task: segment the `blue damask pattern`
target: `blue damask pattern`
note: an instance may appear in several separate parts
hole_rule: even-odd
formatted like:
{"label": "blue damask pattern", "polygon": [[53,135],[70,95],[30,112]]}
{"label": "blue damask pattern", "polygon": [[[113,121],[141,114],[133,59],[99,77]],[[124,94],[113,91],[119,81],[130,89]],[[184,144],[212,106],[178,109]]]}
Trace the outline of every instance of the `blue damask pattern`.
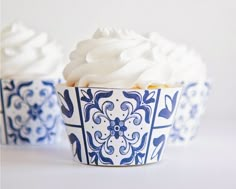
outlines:
{"label": "blue damask pattern", "polygon": [[57,101],[55,93],[54,84],[60,81],[49,81],[43,80],[36,84],[35,81],[20,82],[12,80],[8,80],[10,81],[4,83],[3,93],[5,94],[6,98],[4,99],[6,112],[5,116],[7,121],[7,133],[8,141],[12,141],[14,144],[23,143],[43,143],[53,141],[55,138],[57,129],[55,128],[57,123],[62,122],[59,109],[57,107]]}
{"label": "blue damask pattern", "polygon": [[[143,96],[139,93],[135,91],[128,91],[130,92],[123,91],[123,94],[126,98],[135,100],[136,104],[135,106],[129,101],[125,101],[121,103],[120,108],[125,114],[125,118],[122,119],[117,116],[114,120],[110,117],[108,112],[113,111],[114,107],[114,103],[112,101],[108,100],[101,104],[98,102],[102,99],[111,97],[113,91],[105,91],[99,90],[93,95],[90,88],[86,90],[81,90],[82,94],[81,101],[85,101],[86,105],[84,106],[85,122],[87,122],[92,117],[93,122],[96,124],[101,124],[101,118],[105,118],[108,121],[107,128],[110,132],[109,136],[104,137],[100,131],[95,131],[94,137],[87,131],[87,135],[89,146],[94,152],[89,153],[92,163],[98,164],[98,160],[103,164],[113,164],[112,159],[108,158],[103,154],[112,155],[114,152],[114,147],[109,144],[111,140],[116,139],[122,138],[124,142],[124,145],[120,146],[119,150],[120,154],[124,156],[131,152],[130,157],[123,158],[120,162],[121,165],[131,164],[134,160],[136,165],[142,163],[145,154],[141,152],[146,144],[147,138],[147,132],[141,137],[139,132],[133,132],[132,136],[128,137],[126,134],[127,129],[126,122],[131,119],[134,125],[139,126],[142,121],[142,117],[139,111],[143,111],[145,116],[144,117],[146,123],[150,123],[150,118],[152,110],[149,104],[154,103],[155,99],[153,98],[155,91],[150,92],[146,90]],[[92,116],[90,113],[92,109],[96,110]],[[95,145],[93,139],[95,139],[98,145]],[[139,145],[135,147],[134,145]]]}
{"label": "blue damask pattern", "polygon": [[[159,161],[161,157],[169,130],[174,118],[173,114],[176,110],[180,89],[166,90],[156,89],[158,90],[133,90],[111,89],[89,88],[71,88],[62,86],[58,88],[58,96],[60,100],[61,109],[65,121],[70,142],[73,147],[73,154],[80,162],[89,164],[100,165],[113,165],[117,166],[138,165]],[[162,126],[162,123],[167,124]],[[159,107],[159,100],[161,102]],[[161,122],[158,121],[160,118]]]}

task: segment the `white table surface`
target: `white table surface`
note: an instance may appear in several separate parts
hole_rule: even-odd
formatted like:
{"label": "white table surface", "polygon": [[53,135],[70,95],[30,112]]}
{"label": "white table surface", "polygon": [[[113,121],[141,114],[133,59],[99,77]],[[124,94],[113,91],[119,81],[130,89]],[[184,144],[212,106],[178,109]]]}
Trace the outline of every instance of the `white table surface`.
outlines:
{"label": "white table surface", "polygon": [[168,188],[175,189],[191,189],[198,188],[208,189],[215,188],[227,189],[229,188],[236,189],[236,121],[204,121],[199,131],[198,137],[188,146],[167,146],[163,159],[160,163],[143,166],[123,168],[98,167],[79,164],[71,160],[70,146],[68,144],[64,145],[39,146],[35,147],[29,146],[24,147],[10,146],[1,146],[1,189],[58,189],[62,188],[71,189],[85,189],[90,188],[103,189],[108,188],[112,189],[121,188],[130,188],[135,189],[142,188],[149,189],[153,188],[160,189]]}

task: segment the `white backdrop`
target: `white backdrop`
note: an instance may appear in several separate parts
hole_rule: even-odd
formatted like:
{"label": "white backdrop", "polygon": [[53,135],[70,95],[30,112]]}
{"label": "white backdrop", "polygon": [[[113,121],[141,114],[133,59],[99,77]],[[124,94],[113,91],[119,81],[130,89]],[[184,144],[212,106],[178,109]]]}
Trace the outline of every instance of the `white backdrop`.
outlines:
{"label": "white backdrop", "polygon": [[112,26],[132,29],[139,32],[158,31],[164,36],[177,42],[185,43],[198,51],[207,63],[209,70],[209,74],[213,80],[213,90],[209,99],[208,108],[205,119],[236,119],[236,26],[236,0],[177,0],[138,0],[81,0],[1,0],[1,28],[15,20],[23,21],[27,25],[39,31],[43,31],[47,32],[60,43],[64,46],[65,53],[68,55],[75,46],[78,41],[91,36],[97,27]]}

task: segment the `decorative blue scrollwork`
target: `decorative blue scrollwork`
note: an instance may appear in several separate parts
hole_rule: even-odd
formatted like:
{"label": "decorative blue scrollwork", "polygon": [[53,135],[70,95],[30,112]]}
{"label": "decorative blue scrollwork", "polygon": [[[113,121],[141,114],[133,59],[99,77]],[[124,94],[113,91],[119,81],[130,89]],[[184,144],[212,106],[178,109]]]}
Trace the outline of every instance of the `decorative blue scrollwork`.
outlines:
{"label": "decorative blue scrollwork", "polygon": [[[132,99],[134,99],[136,102],[136,107],[132,110],[131,114],[136,114],[134,113],[138,111],[136,110],[143,110],[145,113],[145,119],[146,123],[150,123],[150,118],[152,109],[151,108],[149,104],[154,102],[156,100],[153,97],[155,93],[155,91],[150,92],[147,90],[146,89],[142,99],[142,97],[141,94],[135,91],[127,92],[124,91],[123,93],[125,97]],[[123,109],[126,109],[124,108],[129,107],[125,105],[127,104],[130,104],[130,102],[124,102],[123,105]],[[139,115],[138,117],[140,117]],[[137,124],[139,124],[138,122]]]}
{"label": "decorative blue scrollwork", "polygon": [[123,117],[112,117],[110,113],[114,110],[115,104],[110,100],[105,100],[113,95],[113,91],[109,91],[99,90],[93,94],[91,89],[86,89],[88,90],[81,89],[81,101],[86,102],[83,108],[84,112],[85,122],[91,121],[97,125],[101,124],[102,120],[105,120],[106,128],[110,135],[105,135],[99,130],[95,131],[93,135],[87,131],[86,133],[90,150],[92,150],[89,154],[91,164],[92,163],[99,164],[99,162],[102,164],[108,164],[113,165],[114,163],[112,159],[108,157],[114,153],[114,147],[112,144],[112,140],[122,140],[122,143],[119,148],[119,156],[124,157],[120,159],[120,165],[139,164],[143,164],[144,162],[145,153],[142,152],[145,146],[146,146],[148,133],[143,133],[142,135],[138,132],[133,131],[131,136],[128,131],[127,123],[133,123],[133,126],[136,127],[140,126],[144,116],[144,121],[149,124],[152,111],[151,104],[155,102],[154,96],[156,91],[151,91],[145,90],[144,95],[142,95],[138,92],[134,91],[124,91],[121,93],[125,96],[123,97],[134,100],[137,103],[132,103],[128,100],[124,101],[120,104],[120,111],[122,111]]}
{"label": "decorative blue scrollwork", "polygon": [[23,94],[20,93],[21,89],[28,86],[32,85],[33,81],[27,82],[21,84],[16,88],[13,79],[10,83],[11,88],[7,86],[4,89],[12,92],[13,91],[16,89],[16,92],[14,92],[10,95],[9,96],[7,102],[7,107],[10,107],[12,102],[12,98],[15,96],[18,96],[19,97],[21,101],[16,104],[17,105],[14,105],[19,107],[15,107],[19,109],[21,108],[21,103],[24,103],[24,100],[28,105],[27,98],[28,97],[29,97],[33,95],[33,91],[30,89],[29,89]]}
{"label": "decorative blue scrollwork", "polygon": [[[131,148],[131,155],[129,157],[125,158],[122,159],[120,163],[122,165],[128,165],[132,163],[135,159],[135,165],[143,164],[144,163],[144,159],[145,153],[141,153],[142,150],[146,144],[147,138],[147,133],[145,133],[142,137],[141,141],[138,147],[136,147],[132,146],[138,142],[140,137],[139,133],[133,133],[132,138],[132,140],[126,138],[125,142],[126,140],[125,146],[121,146],[120,148],[120,152],[122,155],[126,155],[128,153],[128,149]],[[134,139],[137,138],[137,141]]]}
{"label": "decorative blue scrollwork", "polygon": [[[112,154],[114,152],[114,148],[113,146],[109,146],[107,142],[100,142],[100,146],[97,146],[94,144],[92,135],[88,132],[87,131],[88,143],[91,150],[92,148],[93,152],[90,152],[89,155],[91,158],[91,163],[96,163],[94,164],[98,165],[98,161],[99,159],[102,164],[111,164],[112,166],[113,162],[112,159],[104,156],[102,152],[103,150],[108,154]],[[99,139],[102,140],[107,140],[100,137],[102,137],[102,133],[100,131],[96,131],[94,135],[96,141],[99,142]]]}
{"label": "decorative blue scrollwork", "polygon": [[[54,81],[41,81],[35,85],[34,81],[22,82],[17,83],[11,80],[5,83],[4,92],[8,94],[6,101],[6,109],[8,113],[6,116],[7,122],[9,126],[8,129],[8,136],[15,144],[19,142],[27,143],[36,142],[36,143],[40,142],[51,141],[54,137],[56,135],[56,131],[55,127],[57,122],[61,119],[59,110],[57,110],[57,100],[55,94],[54,85]],[[57,111],[48,111],[49,109],[55,110]]]}
{"label": "decorative blue scrollwork", "polygon": [[[99,113],[106,114],[106,112],[104,112],[104,108],[106,110],[113,109],[113,103],[109,101],[105,102],[101,108],[99,104],[99,100],[103,98],[107,98],[111,96],[113,92],[114,91],[104,91],[100,90],[96,92],[94,96],[93,95],[91,91],[91,89],[86,90],[88,91],[82,90],[81,89],[81,93],[84,95],[81,98],[81,100],[87,102],[87,103],[84,108],[85,114],[85,122],[87,122],[90,118],[90,111],[93,109],[97,109]],[[101,120],[99,115],[98,117],[97,115],[96,120],[94,117],[94,122],[97,124],[99,124]]]}
{"label": "decorative blue scrollwork", "polygon": [[[13,141],[16,145],[18,138],[22,141],[27,142],[25,143],[30,143],[30,139],[26,137],[24,137],[21,133],[19,129],[15,128],[12,120],[10,116],[9,118],[8,116],[9,126],[14,132],[8,135],[11,139],[12,138]],[[31,128],[30,127],[26,127],[26,125],[22,125],[23,128],[25,128],[26,132],[29,133],[31,132]],[[16,119],[20,120],[21,118],[19,115]]]}

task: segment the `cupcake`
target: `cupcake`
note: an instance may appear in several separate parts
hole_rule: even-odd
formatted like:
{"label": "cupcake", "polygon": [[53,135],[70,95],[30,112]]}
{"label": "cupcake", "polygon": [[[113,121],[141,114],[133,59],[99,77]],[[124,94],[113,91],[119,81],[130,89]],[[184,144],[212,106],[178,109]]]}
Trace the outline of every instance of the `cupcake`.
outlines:
{"label": "cupcake", "polygon": [[70,62],[65,68],[63,72],[66,83],[57,85],[57,92],[62,114],[69,140],[72,146],[73,156],[75,160],[82,163],[91,165],[112,166],[123,166],[140,165],[157,162],[161,160],[170,129],[174,120],[175,114],[181,94],[181,87],[167,82],[169,79],[169,70],[167,64],[157,64],[153,59],[153,42],[148,38],[129,30],[124,30],[108,28],[104,28],[96,31],[92,38],[79,42],[76,48],[70,55]]}
{"label": "cupcake", "polygon": [[206,65],[199,55],[193,50],[188,48],[184,45],[179,45],[169,41],[163,37],[156,33],[151,33],[146,36],[155,43],[155,52],[153,57],[155,57],[157,63],[160,62],[165,62],[169,67],[171,74],[170,80],[167,82],[172,83],[177,82],[183,84],[183,93],[180,103],[179,107],[176,114],[175,122],[171,130],[169,139],[170,143],[175,144],[186,144],[190,142],[196,135],[199,127],[200,121],[201,116],[204,114],[206,106],[206,102],[209,94],[210,86]]}
{"label": "cupcake", "polygon": [[44,144],[53,143],[59,140],[62,124],[62,120],[59,109],[54,85],[59,83],[61,79],[61,71],[63,64],[63,57],[61,47],[54,41],[50,39],[46,33],[38,33],[20,23],[14,23],[1,31],[1,53],[0,57],[1,61],[0,72],[0,97],[1,101],[0,108],[0,132],[1,142],[4,144]]}

